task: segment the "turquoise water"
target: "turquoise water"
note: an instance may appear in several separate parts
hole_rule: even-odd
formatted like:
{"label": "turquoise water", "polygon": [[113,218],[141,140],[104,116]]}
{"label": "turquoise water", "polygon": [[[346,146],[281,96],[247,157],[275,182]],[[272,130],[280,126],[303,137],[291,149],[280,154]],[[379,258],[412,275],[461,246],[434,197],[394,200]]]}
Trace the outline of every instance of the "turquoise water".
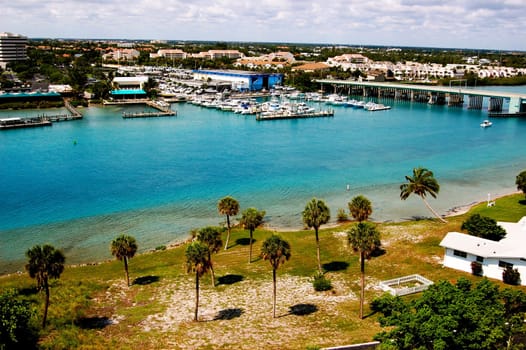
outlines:
{"label": "turquoise water", "polygon": [[[267,226],[283,228],[301,228],[301,212],[309,199],[316,197],[326,200],[335,219],[337,208],[343,208],[354,195],[363,194],[373,201],[373,219],[378,221],[397,220],[430,215],[418,198],[399,200],[399,186],[415,166],[423,166],[433,170],[442,187],[438,199],[430,199],[430,204],[442,214],[454,207],[513,191],[516,174],[526,168],[526,119],[493,119],[493,127],[485,129],[478,127],[488,112],[404,102],[381,101],[394,107],[388,111],[372,112],[336,106],[335,118],[255,122],[255,116],[242,116],[187,104],[172,104],[178,112],[178,117],[125,120],[121,118],[122,111],[148,110],[144,107],[92,107],[82,110],[85,117],[82,121],[54,123],[52,127],[11,130],[0,133],[0,273],[23,269],[25,251],[35,244],[50,243],[64,250],[69,264],[110,259],[109,244],[120,232],[136,236],[142,251],[185,239],[191,229],[225,221],[217,212],[216,201],[228,194],[238,199],[242,209],[253,206],[266,211]],[[1,112],[0,116],[18,116],[28,112]],[[518,87],[515,91],[526,91],[526,87]]]}

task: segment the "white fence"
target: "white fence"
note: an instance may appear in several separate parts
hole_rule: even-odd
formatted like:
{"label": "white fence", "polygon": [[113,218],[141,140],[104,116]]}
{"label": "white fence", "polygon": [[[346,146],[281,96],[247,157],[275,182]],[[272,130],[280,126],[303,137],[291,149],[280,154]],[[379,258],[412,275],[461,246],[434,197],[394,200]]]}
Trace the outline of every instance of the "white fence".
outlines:
{"label": "white fence", "polygon": [[381,289],[390,293],[395,296],[401,296],[420,292],[426,290],[433,282],[417,274],[413,274],[415,275],[411,275],[389,280],[380,282]]}

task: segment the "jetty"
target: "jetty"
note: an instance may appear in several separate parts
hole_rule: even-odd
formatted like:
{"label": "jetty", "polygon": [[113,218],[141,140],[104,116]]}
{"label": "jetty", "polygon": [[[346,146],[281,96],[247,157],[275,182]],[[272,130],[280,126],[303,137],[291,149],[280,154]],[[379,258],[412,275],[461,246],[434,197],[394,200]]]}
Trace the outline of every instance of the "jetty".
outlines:
{"label": "jetty", "polygon": [[177,112],[170,109],[170,104],[163,101],[154,102],[156,101],[147,101],[144,103],[158,111],[131,112],[123,112],[122,116],[124,119],[137,118],[142,118],[163,117],[167,117],[176,116]]}
{"label": "jetty", "polygon": [[69,112],[69,114],[65,113],[64,114],[48,115],[44,114],[36,117],[21,118],[23,117],[9,117],[0,119],[0,130],[6,130],[10,129],[23,128],[45,126],[51,126],[53,122],[57,122],[77,120],[82,119],[83,115],[73,106],[66,100],[64,99],[65,107]]}
{"label": "jetty", "polygon": [[287,111],[283,112],[280,111],[268,113],[259,113],[255,116],[257,121],[269,120],[286,119],[303,119],[307,118],[330,117],[334,117],[334,110],[330,109],[329,110],[325,110],[313,112],[304,112],[296,113]]}
{"label": "jetty", "polygon": [[[320,79],[315,81],[321,84],[322,90],[324,86],[332,86],[335,91],[339,91],[351,95],[407,101],[419,102],[431,104],[446,105],[453,107],[466,107],[469,109],[483,109],[483,104],[487,105],[488,113],[492,116],[515,116],[517,117],[526,115],[526,94],[522,94],[500,91],[480,90],[470,87],[460,85],[452,86],[441,86],[398,83],[382,82],[339,80]],[[506,112],[503,107],[505,101],[508,102],[508,109]]]}

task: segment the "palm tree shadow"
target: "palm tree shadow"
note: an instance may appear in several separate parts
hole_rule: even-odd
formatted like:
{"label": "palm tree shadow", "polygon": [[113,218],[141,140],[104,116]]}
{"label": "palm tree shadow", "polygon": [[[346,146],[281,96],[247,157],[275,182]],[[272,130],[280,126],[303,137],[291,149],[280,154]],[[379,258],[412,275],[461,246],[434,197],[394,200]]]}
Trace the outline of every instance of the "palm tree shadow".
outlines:
{"label": "palm tree shadow", "polygon": [[154,283],[159,281],[159,276],[155,276],[149,275],[147,276],[139,277],[135,279],[132,283],[134,285],[146,285]]}
{"label": "palm tree shadow", "polygon": [[[246,246],[250,245],[250,238],[246,238],[240,238],[236,239],[235,244],[230,247],[232,247],[236,245],[239,245]],[[253,244],[255,242],[257,241],[254,239],[252,239]]]}
{"label": "palm tree shadow", "polygon": [[297,304],[290,307],[289,308],[289,312],[283,316],[291,315],[302,316],[310,315],[311,314],[318,311],[318,307],[316,305],[308,303],[300,303],[302,304]]}
{"label": "palm tree shadow", "polygon": [[217,278],[218,285],[231,285],[238,282],[242,281],[244,278],[244,276],[235,274],[228,274]]}
{"label": "palm tree shadow", "polygon": [[38,288],[35,286],[31,286],[33,287],[22,288],[18,290],[18,294],[24,296],[28,296],[33,295],[38,293]]}
{"label": "palm tree shadow", "polygon": [[91,329],[102,329],[106,327],[112,323],[110,319],[108,317],[102,316],[103,317],[97,316],[93,316],[95,317],[83,317],[76,320],[75,323],[79,328],[88,330]]}
{"label": "palm tree shadow", "polygon": [[379,257],[385,254],[386,254],[386,250],[380,247],[377,247],[376,249],[371,252],[369,256],[372,258],[373,257]]}
{"label": "palm tree shadow", "polygon": [[240,317],[244,312],[244,310],[240,308],[227,308],[229,309],[220,310],[214,318],[213,320],[232,320],[232,319]]}
{"label": "palm tree shadow", "polygon": [[333,272],[345,270],[349,267],[349,263],[348,262],[340,261],[331,261],[333,262],[323,264],[322,267],[326,272]]}
{"label": "palm tree shadow", "polygon": [[521,199],[523,200],[519,200],[519,204],[524,205],[526,205],[526,199]]}

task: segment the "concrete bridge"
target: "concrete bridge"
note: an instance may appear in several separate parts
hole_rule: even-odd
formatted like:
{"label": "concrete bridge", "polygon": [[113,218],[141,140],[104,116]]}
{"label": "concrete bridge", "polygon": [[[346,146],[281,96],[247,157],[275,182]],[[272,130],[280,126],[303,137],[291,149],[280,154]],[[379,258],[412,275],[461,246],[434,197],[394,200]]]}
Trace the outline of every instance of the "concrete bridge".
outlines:
{"label": "concrete bridge", "polygon": [[[379,82],[372,82],[341,80],[323,80],[316,80],[316,82],[321,84],[322,90],[328,85],[333,87],[334,92],[345,93],[349,95],[355,95],[367,97],[388,98],[396,100],[403,100],[430,103],[431,104],[446,104],[449,106],[456,106],[463,107],[467,97],[467,108],[472,109],[482,109],[484,98],[488,101],[488,111],[491,116],[522,116],[526,115],[526,94],[497,91],[478,90],[463,86],[437,86],[393,83]],[[503,111],[504,101],[508,102],[508,111]]]}

